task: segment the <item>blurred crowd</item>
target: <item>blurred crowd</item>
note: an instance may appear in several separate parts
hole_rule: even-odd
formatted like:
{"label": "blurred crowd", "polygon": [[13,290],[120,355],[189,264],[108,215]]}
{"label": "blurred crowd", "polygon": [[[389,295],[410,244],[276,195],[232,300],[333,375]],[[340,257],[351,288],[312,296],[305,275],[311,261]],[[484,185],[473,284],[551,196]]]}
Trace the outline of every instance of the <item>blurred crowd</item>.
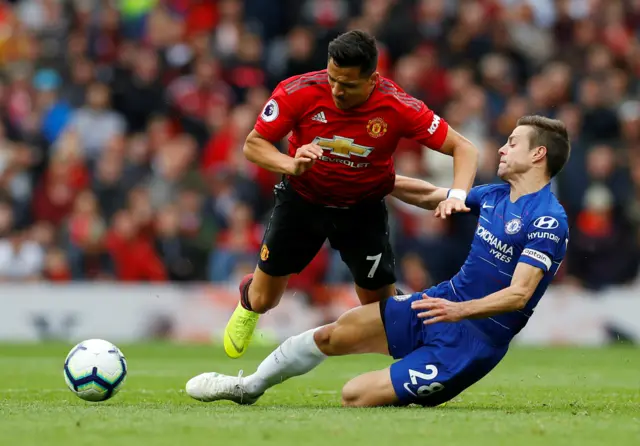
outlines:
{"label": "blurred crowd", "polygon": [[[272,88],[288,76],[325,68],[327,43],[340,32],[359,27],[377,36],[381,53],[379,71],[427,104],[479,147],[482,157],[477,183],[496,182],[497,152],[521,115],[535,112],[564,120],[572,137],[572,159],[553,186],[571,219],[570,251],[557,279],[592,290],[635,280],[640,257],[640,0],[0,0],[0,280],[85,280],[233,282],[254,268],[277,177],[245,161],[241,148]],[[390,199],[399,281],[409,289],[422,289],[455,273],[466,256],[475,224],[473,217],[461,216],[446,222]],[[396,171],[447,186],[452,182],[452,159],[405,140],[396,152]],[[292,287],[311,293],[318,284],[350,282],[351,277],[336,253],[326,247],[303,273],[293,278]]]}

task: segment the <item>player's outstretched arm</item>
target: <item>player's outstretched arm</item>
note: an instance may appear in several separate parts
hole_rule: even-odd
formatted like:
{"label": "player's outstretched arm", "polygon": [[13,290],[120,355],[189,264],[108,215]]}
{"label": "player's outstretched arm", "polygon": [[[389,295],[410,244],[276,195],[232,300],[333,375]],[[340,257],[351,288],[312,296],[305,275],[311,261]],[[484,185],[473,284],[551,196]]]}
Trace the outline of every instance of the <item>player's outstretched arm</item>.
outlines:
{"label": "player's outstretched arm", "polygon": [[454,177],[452,189],[464,191],[468,193],[474,182],[478,166],[479,152],[473,143],[449,126],[445,140],[439,151],[453,157],[454,169]]}
{"label": "player's outstretched arm", "polygon": [[294,158],[280,152],[273,144],[263,137],[254,129],[247,137],[243,149],[243,153],[248,160],[263,168],[276,173],[292,175],[298,175],[312,167],[315,162],[322,154],[322,150],[320,147],[310,144],[305,145],[299,148]]}
{"label": "player's outstretched arm", "polygon": [[448,191],[447,199],[439,203],[435,211],[435,216],[445,219],[453,213],[466,212],[471,210],[465,206],[467,195],[474,182],[478,164],[478,150],[471,142],[449,126],[445,140],[439,151],[453,157],[454,165],[454,178],[452,188]]}
{"label": "player's outstretched arm", "polygon": [[461,302],[455,302],[438,298],[431,298],[424,294],[424,299],[412,302],[412,309],[425,311],[418,313],[418,317],[425,319],[425,324],[432,324],[438,322],[454,322],[465,319],[490,317],[499,314],[519,310],[525,307],[543,277],[544,273],[541,269],[520,261],[516,268],[510,286],[497,292],[480,299]]}
{"label": "player's outstretched arm", "polygon": [[447,198],[448,189],[438,187],[426,181],[400,175],[396,175],[394,188],[391,195],[400,200],[411,205],[429,210],[435,209],[439,203]]}
{"label": "player's outstretched arm", "polygon": [[447,199],[451,189],[441,188],[436,186],[426,181],[414,178],[396,175],[394,188],[391,195],[400,200],[406,203],[429,210],[435,210],[435,216],[445,218],[453,213],[468,212],[471,211],[462,200],[454,199],[449,202]]}

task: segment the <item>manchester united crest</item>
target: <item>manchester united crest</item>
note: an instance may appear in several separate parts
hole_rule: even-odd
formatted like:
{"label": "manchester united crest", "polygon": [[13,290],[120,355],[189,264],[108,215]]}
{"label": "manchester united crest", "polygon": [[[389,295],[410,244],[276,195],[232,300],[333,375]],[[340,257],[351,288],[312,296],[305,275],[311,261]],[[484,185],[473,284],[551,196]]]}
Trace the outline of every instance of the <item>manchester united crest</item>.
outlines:
{"label": "manchester united crest", "polygon": [[262,261],[266,261],[268,259],[269,255],[269,250],[266,245],[267,244],[263,244],[260,253],[260,257]]}
{"label": "manchester united crest", "polygon": [[381,118],[375,118],[368,121],[367,127],[367,131],[370,136],[374,138],[378,138],[384,135],[387,131],[388,124]]}

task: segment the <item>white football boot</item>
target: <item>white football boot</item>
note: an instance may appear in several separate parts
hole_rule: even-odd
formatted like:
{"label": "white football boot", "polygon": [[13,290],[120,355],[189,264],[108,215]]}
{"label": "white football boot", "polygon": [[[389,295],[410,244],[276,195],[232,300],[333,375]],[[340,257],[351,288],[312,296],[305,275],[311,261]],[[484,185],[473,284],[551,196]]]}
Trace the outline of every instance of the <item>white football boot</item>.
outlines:
{"label": "white football boot", "polygon": [[241,370],[238,376],[233,376],[225,375],[213,372],[201,374],[189,380],[186,385],[186,391],[188,395],[197,400],[205,402],[209,402],[221,400],[227,400],[232,401],[238,404],[247,405],[253,404],[263,395],[252,396],[248,394],[244,386],[243,379]]}

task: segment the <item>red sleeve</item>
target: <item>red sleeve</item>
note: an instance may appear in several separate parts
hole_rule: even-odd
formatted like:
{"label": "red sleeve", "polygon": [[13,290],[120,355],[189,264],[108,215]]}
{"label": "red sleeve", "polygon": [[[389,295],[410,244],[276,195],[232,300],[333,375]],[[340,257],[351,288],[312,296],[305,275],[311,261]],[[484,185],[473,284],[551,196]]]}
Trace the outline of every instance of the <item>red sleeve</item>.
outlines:
{"label": "red sleeve", "polygon": [[280,141],[283,138],[292,130],[297,120],[297,113],[293,106],[293,102],[290,95],[288,95],[281,84],[274,90],[272,95],[265,105],[260,115],[257,119],[254,129],[264,138],[273,143]]}
{"label": "red sleeve", "polygon": [[157,254],[155,250],[151,244],[145,242],[143,246],[145,270],[147,280],[152,282],[163,281],[167,281],[167,276],[166,271],[164,265]]}
{"label": "red sleeve", "polygon": [[407,110],[402,113],[409,118],[405,121],[408,123],[406,137],[435,150],[439,150],[443,145],[447,135],[449,126],[447,122],[427,107],[422,101],[413,100],[407,106]]}

